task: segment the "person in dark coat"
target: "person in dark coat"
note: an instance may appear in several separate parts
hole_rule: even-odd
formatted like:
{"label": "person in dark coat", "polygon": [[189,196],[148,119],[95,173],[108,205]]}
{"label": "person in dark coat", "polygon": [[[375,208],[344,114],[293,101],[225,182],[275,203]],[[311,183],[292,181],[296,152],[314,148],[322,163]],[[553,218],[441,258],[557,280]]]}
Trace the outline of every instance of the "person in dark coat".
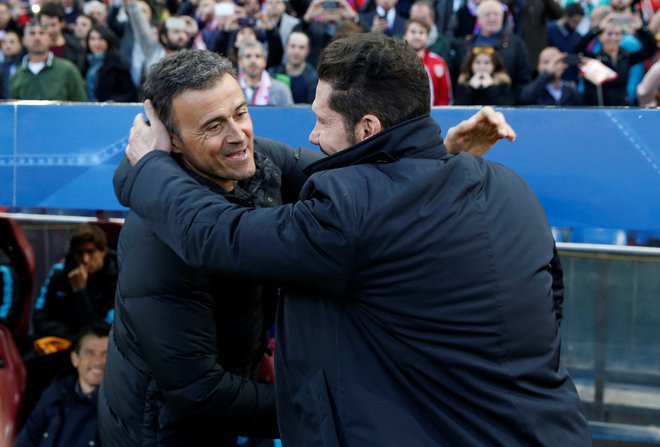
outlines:
{"label": "person in dark coat", "polygon": [[137,101],[137,90],[131,79],[129,63],[119,54],[117,39],[111,29],[104,25],[94,24],[88,34],[86,42],[87,52],[86,89],[90,101],[105,102],[132,102]]}
{"label": "person in dark coat", "polygon": [[483,0],[477,8],[477,15],[480,25],[478,33],[468,36],[465,41],[457,50],[454,67],[460,68],[463,62],[470,54],[471,49],[478,46],[492,46],[501,57],[507,73],[511,80],[511,88],[516,99],[521,88],[531,81],[531,71],[527,49],[525,44],[521,38],[503,28],[504,14],[501,3],[495,0]]}
{"label": "person in dark coat", "polygon": [[541,51],[537,68],[538,73],[537,77],[533,81],[522,88],[519,100],[521,104],[531,105],[554,106],[575,106],[580,105],[580,96],[574,83],[562,79],[564,72],[569,66],[566,62],[567,54],[554,47],[547,47]]}
{"label": "person in dark coat", "polygon": [[[608,67],[615,71],[617,75],[616,79],[606,82],[602,86],[602,102],[599,98],[597,86],[586,79],[584,84],[583,101],[585,105],[618,106],[628,106],[634,98],[628,98],[627,86],[630,68],[634,65],[652,57],[655,53],[656,46],[654,37],[638,16],[634,16],[635,20],[631,26],[643,47],[637,51],[631,52],[620,47],[623,31],[622,26],[615,21],[621,16],[615,14],[611,14],[602,19],[600,24],[589,32],[576,44],[574,51],[588,57],[597,59]],[[601,44],[600,51],[594,52],[589,50],[589,43],[597,37]]]}
{"label": "person in dark coat", "polygon": [[[189,267],[147,227],[138,215],[130,212],[122,229],[118,250],[120,265],[115,321],[108,356],[107,374],[100,395],[101,434],[104,446],[190,446],[207,445],[210,438],[216,446],[235,446],[238,435],[260,438],[278,438],[274,387],[264,382],[261,371],[263,357],[268,351],[267,334],[273,323],[278,288],[248,280],[240,281],[224,275],[209,275],[203,270]],[[230,61],[208,51],[181,51],[163,59],[153,67],[144,85],[145,97],[154,101],[173,122],[172,134],[178,148],[177,160],[200,185],[240,206],[249,207],[272,207],[295,199],[305,179],[301,169],[321,155],[311,151],[295,151],[274,141],[252,137],[252,127],[242,90],[232,91],[233,69]],[[210,116],[221,116],[214,121],[201,124]],[[199,124],[203,125],[203,133],[196,129]],[[126,160],[123,169],[131,169]]]}
{"label": "person in dark coat", "polygon": [[115,177],[116,195],[191,266],[222,274],[282,283],[286,294],[278,302],[276,372],[279,425],[283,443],[292,446],[387,445],[591,446],[590,432],[573,382],[560,362],[560,330],[553,290],[554,241],[545,215],[535,195],[520,177],[501,165],[465,154],[451,155],[444,149],[438,126],[431,117],[428,78],[419,57],[404,42],[368,32],[332,42],[320,56],[317,95],[312,108],[318,119],[309,140],[330,156],[307,167],[308,178],[297,203],[274,208],[249,210],[234,205],[191,180],[166,152],[167,134],[153,113],[148,113],[151,128],[136,118],[126,154],[134,165],[128,176]]}
{"label": "person in dark coat", "polygon": [[468,58],[464,61],[458,81],[454,103],[458,105],[495,105],[502,106],[514,104],[514,98],[511,87],[511,80],[503,66],[502,59],[492,47],[484,46],[473,47]]}
{"label": "person in dark coat", "polygon": [[70,360],[75,371],[70,374],[57,377],[44,393],[22,428],[14,447],[86,447],[100,445],[97,418],[97,407],[98,387],[103,377],[108,340],[109,326],[102,323],[97,323],[84,327],[74,344],[70,354]]}

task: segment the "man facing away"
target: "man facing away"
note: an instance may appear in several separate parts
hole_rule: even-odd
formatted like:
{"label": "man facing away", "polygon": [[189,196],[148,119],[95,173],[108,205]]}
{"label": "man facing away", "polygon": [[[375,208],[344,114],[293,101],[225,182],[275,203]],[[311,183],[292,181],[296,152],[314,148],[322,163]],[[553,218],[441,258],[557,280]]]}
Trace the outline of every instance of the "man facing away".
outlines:
{"label": "man facing away", "polygon": [[[554,243],[544,212],[533,193],[520,177],[502,166],[464,154],[452,156],[444,149],[438,126],[430,115],[428,78],[417,55],[402,42],[372,34],[361,34],[332,42],[319,57],[319,84],[312,110],[318,119],[309,140],[330,156],[307,167],[309,176],[297,203],[269,209],[245,210],[200,187],[164,152],[147,150],[167,143],[165,132],[152,112],[150,129],[136,119],[127,152],[135,166],[129,176],[116,179],[116,192],[147,224],[191,266],[234,276],[286,284],[285,296],[278,302],[276,373],[279,428],[284,445],[301,446],[413,445],[586,446],[592,443],[575,387],[559,361],[560,345],[559,317],[553,301],[551,265]],[[158,134],[146,145],[139,140],[151,132]]]}

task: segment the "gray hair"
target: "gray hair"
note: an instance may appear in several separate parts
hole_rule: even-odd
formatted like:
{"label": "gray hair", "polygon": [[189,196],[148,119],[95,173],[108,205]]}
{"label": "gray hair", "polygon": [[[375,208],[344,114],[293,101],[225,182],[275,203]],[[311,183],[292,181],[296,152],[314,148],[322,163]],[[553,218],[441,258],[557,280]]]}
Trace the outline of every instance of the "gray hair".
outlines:
{"label": "gray hair", "polygon": [[238,50],[238,57],[239,59],[243,57],[245,52],[247,48],[260,48],[263,56],[266,57],[266,53],[265,48],[263,44],[257,40],[251,39],[253,40],[248,40],[242,43],[239,49]]}
{"label": "gray hair", "polygon": [[169,131],[180,137],[180,132],[172,108],[173,99],[187,90],[202,90],[210,88],[221,78],[226,75],[236,76],[234,68],[229,60],[213,52],[205,50],[180,50],[164,57],[159,62],[152,66],[143,86],[144,95],[145,99],[150,99],[158,116]]}

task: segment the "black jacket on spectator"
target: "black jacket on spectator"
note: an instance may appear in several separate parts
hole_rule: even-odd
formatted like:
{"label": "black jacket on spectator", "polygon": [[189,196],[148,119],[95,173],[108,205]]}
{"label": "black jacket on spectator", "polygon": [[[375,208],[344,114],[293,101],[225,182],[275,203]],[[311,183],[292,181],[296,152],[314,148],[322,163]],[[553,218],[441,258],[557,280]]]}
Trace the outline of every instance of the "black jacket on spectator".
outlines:
{"label": "black jacket on spectator", "polygon": [[454,105],[482,105],[509,106],[514,104],[514,98],[510,83],[500,83],[494,84],[486,88],[475,88],[467,84],[462,84],[458,83],[454,99]]}
{"label": "black jacket on spectator", "polygon": [[73,341],[84,326],[96,322],[102,322],[111,323],[113,318],[114,298],[117,281],[117,267],[116,252],[108,250],[102,271],[89,275],[87,288],[73,293],[68,278],[69,271],[77,267],[72,255],[68,255],[64,264],[58,263],[52,267],[39,295],[35,302],[33,319],[36,337],[57,336]]}
{"label": "black jacket on spectator", "polygon": [[[511,86],[515,99],[517,97],[521,88],[531,81],[531,73],[528,54],[526,46],[521,38],[506,31],[502,31],[492,46],[503,59],[504,66],[511,80]],[[454,65],[454,67],[460,67],[465,57],[474,45],[481,45],[476,34],[467,37],[457,55]]]}
{"label": "black jacket on spectator", "polygon": [[[633,52],[620,48],[616,61],[604,52],[602,48],[596,53],[587,50],[589,43],[601,33],[601,29],[595,28],[585,35],[576,45],[574,49],[576,53],[582,53],[586,56],[597,59],[612,69],[618,74],[617,78],[602,85],[603,106],[624,106],[631,105],[631,100],[626,93],[630,67],[653,56],[656,48],[655,37],[646,29],[640,29],[636,34],[642,46],[640,50]],[[586,105],[599,105],[597,88],[595,84],[585,80],[582,102]]]}
{"label": "black jacket on spectator", "polygon": [[96,97],[98,102],[133,102],[137,101],[137,90],[131,79],[129,63],[116,51],[109,51],[106,54],[100,69],[99,68],[96,92]]}
{"label": "black jacket on spectator", "polygon": [[560,86],[562,90],[562,95],[559,101],[556,101],[554,97],[550,94],[546,86],[553,80],[553,76],[547,72],[544,71],[537,76],[536,79],[522,88],[519,97],[519,103],[525,105],[560,106],[576,106],[581,104],[580,97],[575,86],[572,82],[560,80]]}
{"label": "black jacket on spectator", "polygon": [[[130,212],[122,229],[118,249],[121,265],[116,304],[116,316],[110,338],[99,408],[103,447],[156,446],[205,446],[212,440],[214,446],[234,446],[238,435],[271,438],[278,437],[275,410],[274,387],[258,381],[258,366],[267,347],[266,332],[273,323],[277,289],[248,280],[239,280],[188,266],[148,228],[139,216]],[[305,179],[301,169],[322,154],[307,151],[295,153],[282,144],[255,137],[255,158],[257,172],[251,179],[241,182],[231,194],[203,178],[195,177],[199,184],[241,206],[270,207],[295,199]],[[130,169],[125,158],[117,173]]]}
{"label": "black jacket on spectator", "polygon": [[97,403],[98,389],[89,396],[83,395],[78,384],[77,375],[74,374],[55,379],[51,385],[46,389],[24,425],[14,447],[86,447],[99,445],[99,435],[97,421]]}

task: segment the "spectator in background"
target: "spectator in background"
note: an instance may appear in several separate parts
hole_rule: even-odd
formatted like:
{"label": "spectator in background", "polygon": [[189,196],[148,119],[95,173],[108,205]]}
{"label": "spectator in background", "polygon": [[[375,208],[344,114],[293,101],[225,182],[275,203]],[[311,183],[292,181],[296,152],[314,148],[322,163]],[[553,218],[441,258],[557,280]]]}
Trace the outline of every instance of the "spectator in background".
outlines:
{"label": "spectator in background", "polygon": [[[65,14],[64,9],[61,4],[50,1],[41,5],[38,15],[39,21],[45,24],[51,39],[50,50],[55,56],[69,60],[78,68],[81,74],[84,73],[85,65],[85,53],[75,37],[68,29],[65,20]],[[74,17],[72,24],[76,21]]]}
{"label": "spectator in background", "polygon": [[15,334],[18,323],[21,316],[22,307],[20,283],[17,273],[8,254],[0,247],[0,324],[6,326],[12,334]]}
{"label": "spectator in background", "polygon": [[404,35],[404,39],[420,58],[429,77],[429,81],[432,106],[446,106],[452,104],[452,93],[451,78],[447,64],[443,58],[427,49],[426,45],[428,41],[429,29],[427,22],[415,19],[409,19],[406,24]]}
{"label": "spectator in background", "polygon": [[530,67],[534,67],[537,65],[539,54],[548,44],[548,36],[547,21],[556,20],[562,17],[562,8],[556,0],[503,0],[512,13],[514,21],[514,31],[517,35],[521,36],[527,48]]}
{"label": "spectator in background", "polygon": [[96,0],[90,0],[85,2],[83,8],[83,13],[93,18],[96,23],[105,25],[106,23],[108,13],[108,9],[106,4],[100,1]]}
{"label": "spectator in background", "polygon": [[637,99],[639,107],[649,107],[651,108],[660,106],[660,59],[658,59],[651,67],[637,87]]}
{"label": "spectator in background", "polygon": [[200,0],[199,4],[194,13],[194,16],[198,26],[200,35],[207,49],[212,49],[213,45],[218,33],[218,21],[215,16],[215,5],[218,3],[214,0]]}
{"label": "spectator in background", "polygon": [[238,62],[239,70],[237,79],[246,99],[247,103],[253,105],[273,105],[284,106],[293,104],[293,100],[290,88],[284,83],[276,79],[272,78],[266,70],[266,57],[263,45],[258,40],[248,40],[242,44],[238,50]]}
{"label": "spectator in background", "polygon": [[[557,48],[561,52],[571,56],[576,54],[573,50],[575,46],[582,36],[576,29],[584,18],[584,10],[579,3],[571,3],[564,9],[562,17],[548,26],[548,46]],[[563,72],[562,79],[576,83],[578,82],[579,71],[577,65],[570,65]]]}
{"label": "spectator in background", "polygon": [[21,43],[21,38],[18,31],[11,30],[6,32],[1,44],[0,47],[2,54],[2,62],[0,62],[0,77],[2,80],[0,83],[1,88],[0,93],[0,99],[7,99],[10,97],[9,88],[10,79],[20,66],[24,53]]}
{"label": "spectator in background", "polygon": [[23,44],[27,52],[20,66],[10,80],[9,95],[10,99],[25,100],[87,101],[87,96],[84,89],[84,83],[79,69],[68,60],[57,57],[49,50],[51,40],[45,24],[34,20],[25,27],[23,39]]}
{"label": "spectator in background", "polygon": [[98,322],[112,323],[114,313],[114,296],[117,278],[116,253],[108,248],[106,235],[99,227],[91,224],[81,224],[76,230],[70,241],[70,246],[64,262],[58,262],[52,267],[36,300],[33,319],[36,337],[56,336],[69,340],[73,340],[82,327],[89,323]]}
{"label": "spectator in background", "polygon": [[266,0],[265,5],[265,17],[272,23],[274,27],[279,33],[282,44],[287,43],[289,35],[293,30],[300,23],[300,19],[292,16],[286,12],[287,8],[288,0]]}
{"label": "spectator in background", "polygon": [[[635,98],[630,98],[627,87],[630,68],[634,65],[644,61],[654,55],[656,46],[655,38],[644,25],[638,14],[631,15],[611,13],[604,17],[599,24],[581,39],[573,50],[578,53],[582,53],[588,57],[597,59],[617,73],[617,78],[602,84],[602,104],[600,99],[597,86],[585,79],[584,84],[583,101],[585,105],[621,106],[630,105]],[[625,27],[629,30],[633,31],[643,46],[640,50],[631,52],[620,47]],[[594,38],[598,38],[599,49],[589,49],[589,45]]]}
{"label": "spectator in background", "polygon": [[85,447],[100,445],[97,412],[98,388],[104,375],[105,361],[108,344],[109,325],[101,323],[96,323],[83,328],[77,338],[70,353],[70,361],[75,371],[57,378],[44,391],[39,401],[22,428],[14,447],[37,447],[46,445],[54,447]]}
{"label": "spectator in background", "polygon": [[514,101],[511,86],[511,80],[504,67],[502,59],[493,47],[483,46],[477,46],[471,49],[469,56],[462,65],[455,96],[455,105],[513,105]]}
{"label": "spectator in background", "polygon": [[[171,17],[164,22],[155,33],[144,12],[144,8],[141,8],[136,0],[122,0],[128,17],[128,21],[131,28],[134,39],[134,44],[140,47],[139,53],[143,55],[143,62],[140,71],[140,81],[149,70],[150,67],[166,55],[187,47],[192,37],[188,33],[187,28],[188,24],[182,17]],[[132,62],[135,63],[137,59]]]}
{"label": "spectator in background", "polygon": [[304,15],[302,20],[299,26],[301,30],[309,35],[311,42],[311,50],[307,61],[314,66],[320,53],[334,37],[335,32],[342,22],[347,21],[359,23],[359,17],[357,13],[346,0],[312,0]]}
{"label": "spectator in background", "polygon": [[214,52],[226,57],[237,67],[238,63],[238,50],[244,41],[251,40],[258,40],[263,44],[266,52],[268,68],[278,65],[282,63],[283,47],[279,32],[275,27],[274,23],[264,18],[264,15],[259,12],[253,17],[247,16],[244,9],[229,2],[221,2],[219,7],[231,6],[222,10],[223,14],[219,16],[215,14],[218,22],[218,33],[212,48]]}
{"label": "spectator in background", "polygon": [[398,13],[396,7],[399,0],[375,0],[376,8],[373,10],[361,13],[359,18],[362,28],[367,32],[379,32],[391,37],[397,35],[402,35],[404,31],[406,21],[406,17]]}
{"label": "spectator in background", "polygon": [[78,15],[82,13],[82,9],[79,0],[57,0],[57,3],[61,5],[63,9],[64,13],[64,18],[65,28],[71,30],[73,26]]}
{"label": "spectator in background", "polygon": [[[122,55],[129,63],[131,67],[131,77],[135,86],[139,88],[141,81],[142,73],[145,57],[143,52],[141,46],[136,43],[134,32],[128,19],[127,9],[135,7],[131,6],[128,8],[124,7],[122,2],[115,2],[110,9],[107,19],[108,25],[118,37],[120,40],[119,48]],[[141,13],[147,23],[147,27],[151,29],[151,25],[153,18],[153,10],[151,4],[142,0],[138,0],[135,6]]]}
{"label": "spectator in background", "polygon": [[[467,56],[473,59],[475,55],[470,52],[470,48],[487,46],[494,48],[498,55],[502,59],[505,71],[509,76],[514,99],[522,87],[532,80],[527,49],[524,43],[519,37],[503,28],[504,14],[501,3],[496,0],[484,0],[479,5],[476,12],[480,26],[479,32],[470,36],[466,39],[467,50],[459,51],[460,61],[456,61],[462,66],[462,58]],[[498,81],[504,81],[503,77],[498,74]]]}
{"label": "spectator in background", "polygon": [[107,102],[132,102],[137,101],[137,91],[131,79],[129,66],[119,53],[117,38],[106,25],[95,24],[89,32],[86,47],[89,48],[87,56],[88,64],[86,75],[86,89],[90,101]]}
{"label": "spectator in background", "polygon": [[96,22],[92,17],[84,14],[80,14],[76,19],[73,30],[74,36],[77,38],[80,45],[83,48],[87,51],[87,38],[88,34],[92,27]]}
{"label": "spectator in background", "polygon": [[4,1],[0,1],[0,41],[8,31],[18,31],[19,27],[15,19],[12,17],[9,3]]}
{"label": "spectator in background", "polygon": [[[561,106],[575,106],[580,104],[580,96],[574,83],[562,80],[562,75],[569,65],[566,62],[568,54],[560,52],[556,47],[546,47],[540,54],[537,68],[538,74],[536,79],[522,88],[520,96],[520,103],[526,105]],[[577,66],[577,57],[573,56],[568,59],[573,66]]]}
{"label": "spectator in background", "polygon": [[310,52],[310,39],[303,31],[294,31],[289,34],[285,50],[285,57],[286,63],[274,67],[268,71],[274,78],[282,81],[290,87],[294,103],[299,104],[311,104],[315,96],[318,79],[318,75],[315,68],[305,60]]}
{"label": "spectator in background", "polygon": [[429,0],[416,0],[412,5],[410,11],[410,19],[420,20],[426,23],[429,28],[429,35],[426,47],[432,52],[440,56],[446,61],[449,61],[451,45],[449,38],[442,33],[435,24],[436,18],[432,2]]}

